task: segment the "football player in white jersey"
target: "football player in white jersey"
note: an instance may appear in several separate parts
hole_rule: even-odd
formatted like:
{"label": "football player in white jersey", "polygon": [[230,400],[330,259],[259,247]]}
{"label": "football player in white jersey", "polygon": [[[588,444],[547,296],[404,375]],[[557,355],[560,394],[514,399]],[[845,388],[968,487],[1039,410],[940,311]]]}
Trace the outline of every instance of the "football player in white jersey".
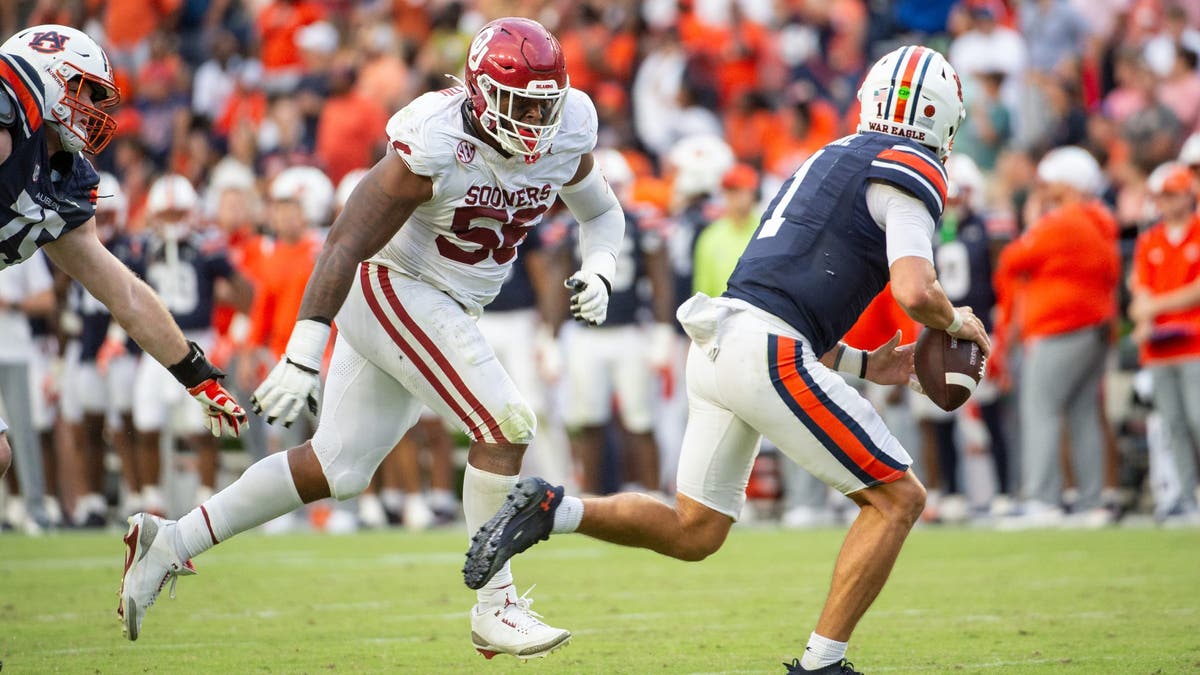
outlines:
{"label": "football player in white jersey", "polygon": [[238,434],[244,422],[244,411],[220,384],[221,373],[185,337],[151,289],[115,258],[97,239],[94,215],[99,177],[83,153],[99,153],[111,139],[117,123],[104,111],[119,102],[120,97],[106,53],[86,34],[64,25],[41,25],[21,30],[0,45],[0,269],[24,262],[39,248],[61,269],[103,303],[134,340],[174,375],[202,405],[211,432]]}
{"label": "football player in white jersey", "polygon": [[[353,498],[366,487],[376,467],[427,405],[472,438],[464,484],[464,516],[472,532],[498,509],[518,479],[522,456],[535,431],[535,416],[475,324],[476,317],[498,292],[519,245],[558,196],[582,225],[583,265],[570,277],[572,314],[580,321],[602,324],[624,228],[623,209],[591,158],[597,131],[596,110],[586,94],[570,88],[560,43],[537,21],[508,17],[485,25],[470,43],[463,85],[419,97],[388,121],[390,152],[361,180],[330,232],[310,280],[285,355],[253,396],[269,421],[292,422],[303,407],[317,408],[320,361],[335,317],[339,328],[315,436],[308,442],[254,464],[234,483],[176,522],[143,515],[134,518],[129,541],[141,527],[142,544],[131,543],[122,596],[127,637],[136,639],[144,613],[169,579],[194,572],[188,560],[217,543],[319,498]],[[479,592],[471,618],[471,641],[487,658],[501,652],[523,658],[543,656],[566,643],[571,633],[543,624],[516,592],[507,567]],[[145,556],[134,557],[134,545],[150,547]]]}

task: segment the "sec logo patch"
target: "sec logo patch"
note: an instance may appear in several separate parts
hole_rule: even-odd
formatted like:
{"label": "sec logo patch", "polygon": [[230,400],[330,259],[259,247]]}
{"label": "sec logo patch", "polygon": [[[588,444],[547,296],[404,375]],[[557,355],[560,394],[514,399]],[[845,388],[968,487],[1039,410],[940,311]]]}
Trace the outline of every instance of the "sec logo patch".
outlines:
{"label": "sec logo patch", "polygon": [[459,161],[465,164],[472,162],[476,154],[476,150],[474,145],[467,141],[460,141],[456,150],[456,155]]}

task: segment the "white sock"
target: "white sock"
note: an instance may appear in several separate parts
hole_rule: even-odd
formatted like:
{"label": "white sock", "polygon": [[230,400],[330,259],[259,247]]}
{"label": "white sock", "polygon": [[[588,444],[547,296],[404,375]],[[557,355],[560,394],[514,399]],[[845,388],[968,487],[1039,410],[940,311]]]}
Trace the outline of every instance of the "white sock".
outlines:
{"label": "white sock", "polygon": [[[501,508],[509,494],[518,481],[518,475],[506,476],[483,471],[469,464],[465,468],[463,492],[463,509],[468,533],[471,537]],[[507,562],[485,586],[477,591],[477,597],[480,602],[486,602],[499,590],[512,584],[511,566]]]}
{"label": "white sock", "polygon": [[801,666],[806,669],[813,670],[832,664],[840,662],[845,656],[848,643],[835,641],[824,637],[812,632],[801,661]]}
{"label": "white sock", "polygon": [[581,522],[584,506],[581,498],[565,495],[555,511],[552,534],[570,533],[577,530]]}
{"label": "white sock", "polygon": [[280,452],[268,456],[249,467],[239,479],[178,520],[177,551],[182,559],[186,560],[235,535],[297,509],[303,505],[293,480],[286,452]]}
{"label": "white sock", "polygon": [[394,512],[402,511],[404,499],[404,493],[398,489],[392,488],[386,488],[380,491],[380,498],[385,508]]}

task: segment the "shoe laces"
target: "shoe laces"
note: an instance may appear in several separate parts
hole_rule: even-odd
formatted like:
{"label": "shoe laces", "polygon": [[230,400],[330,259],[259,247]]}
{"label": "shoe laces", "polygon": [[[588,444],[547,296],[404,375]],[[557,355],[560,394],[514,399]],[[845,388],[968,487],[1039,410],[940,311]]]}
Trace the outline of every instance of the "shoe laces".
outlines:
{"label": "shoe laces", "polygon": [[534,600],[528,596],[531,591],[537,586],[534,584],[526,591],[514,601],[510,600],[506,597],[504,612],[510,615],[509,608],[514,607],[516,613],[523,619],[518,621],[520,629],[531,625],[546,625],[540,619],[542,615],[530,608]]}

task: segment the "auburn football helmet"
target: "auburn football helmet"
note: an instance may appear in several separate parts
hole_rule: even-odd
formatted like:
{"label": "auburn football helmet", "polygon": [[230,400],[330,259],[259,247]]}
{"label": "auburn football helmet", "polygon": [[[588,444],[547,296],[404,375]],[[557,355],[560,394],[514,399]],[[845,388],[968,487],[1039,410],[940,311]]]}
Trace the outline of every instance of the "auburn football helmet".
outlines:
{"label": "auburn football helmet", "polygon": [[880,58],[869,71],[858,93],[860,104],[859,132],[872,131],[902,136],[935,150],[942,160],[950,154],[955,135],[965,118],[961,84],[957,73],[941,54],[924,46],[905,46],[897,49]]}
{"label": "auburn football helmet", "polygon": [[[0,45],[0,52],[21,57],[35,68],[41,80],[44,96],[44,120],[56,129],[65,150],[75,153],[82,151],[98,153],[111,142],[117,123],[104,110],[120,102],[120,92],[113,79],[113,72],[108,59],[100,45],[83,32],[67,26],[48,24],[24,29]],[[90,96],[85,99],[80,95],[86,91]]]}
{"label": "auburn football helmet", "polygon": [[537,156],[546,150],[561,125],[563,109],[569,85],[564,56],[558,40],[538,22],[522,18],[509,17],[490,22],[479,31],[470,45],[465,66],[465,83],[471,106],[483,129],[506,151],[514,155]]}

